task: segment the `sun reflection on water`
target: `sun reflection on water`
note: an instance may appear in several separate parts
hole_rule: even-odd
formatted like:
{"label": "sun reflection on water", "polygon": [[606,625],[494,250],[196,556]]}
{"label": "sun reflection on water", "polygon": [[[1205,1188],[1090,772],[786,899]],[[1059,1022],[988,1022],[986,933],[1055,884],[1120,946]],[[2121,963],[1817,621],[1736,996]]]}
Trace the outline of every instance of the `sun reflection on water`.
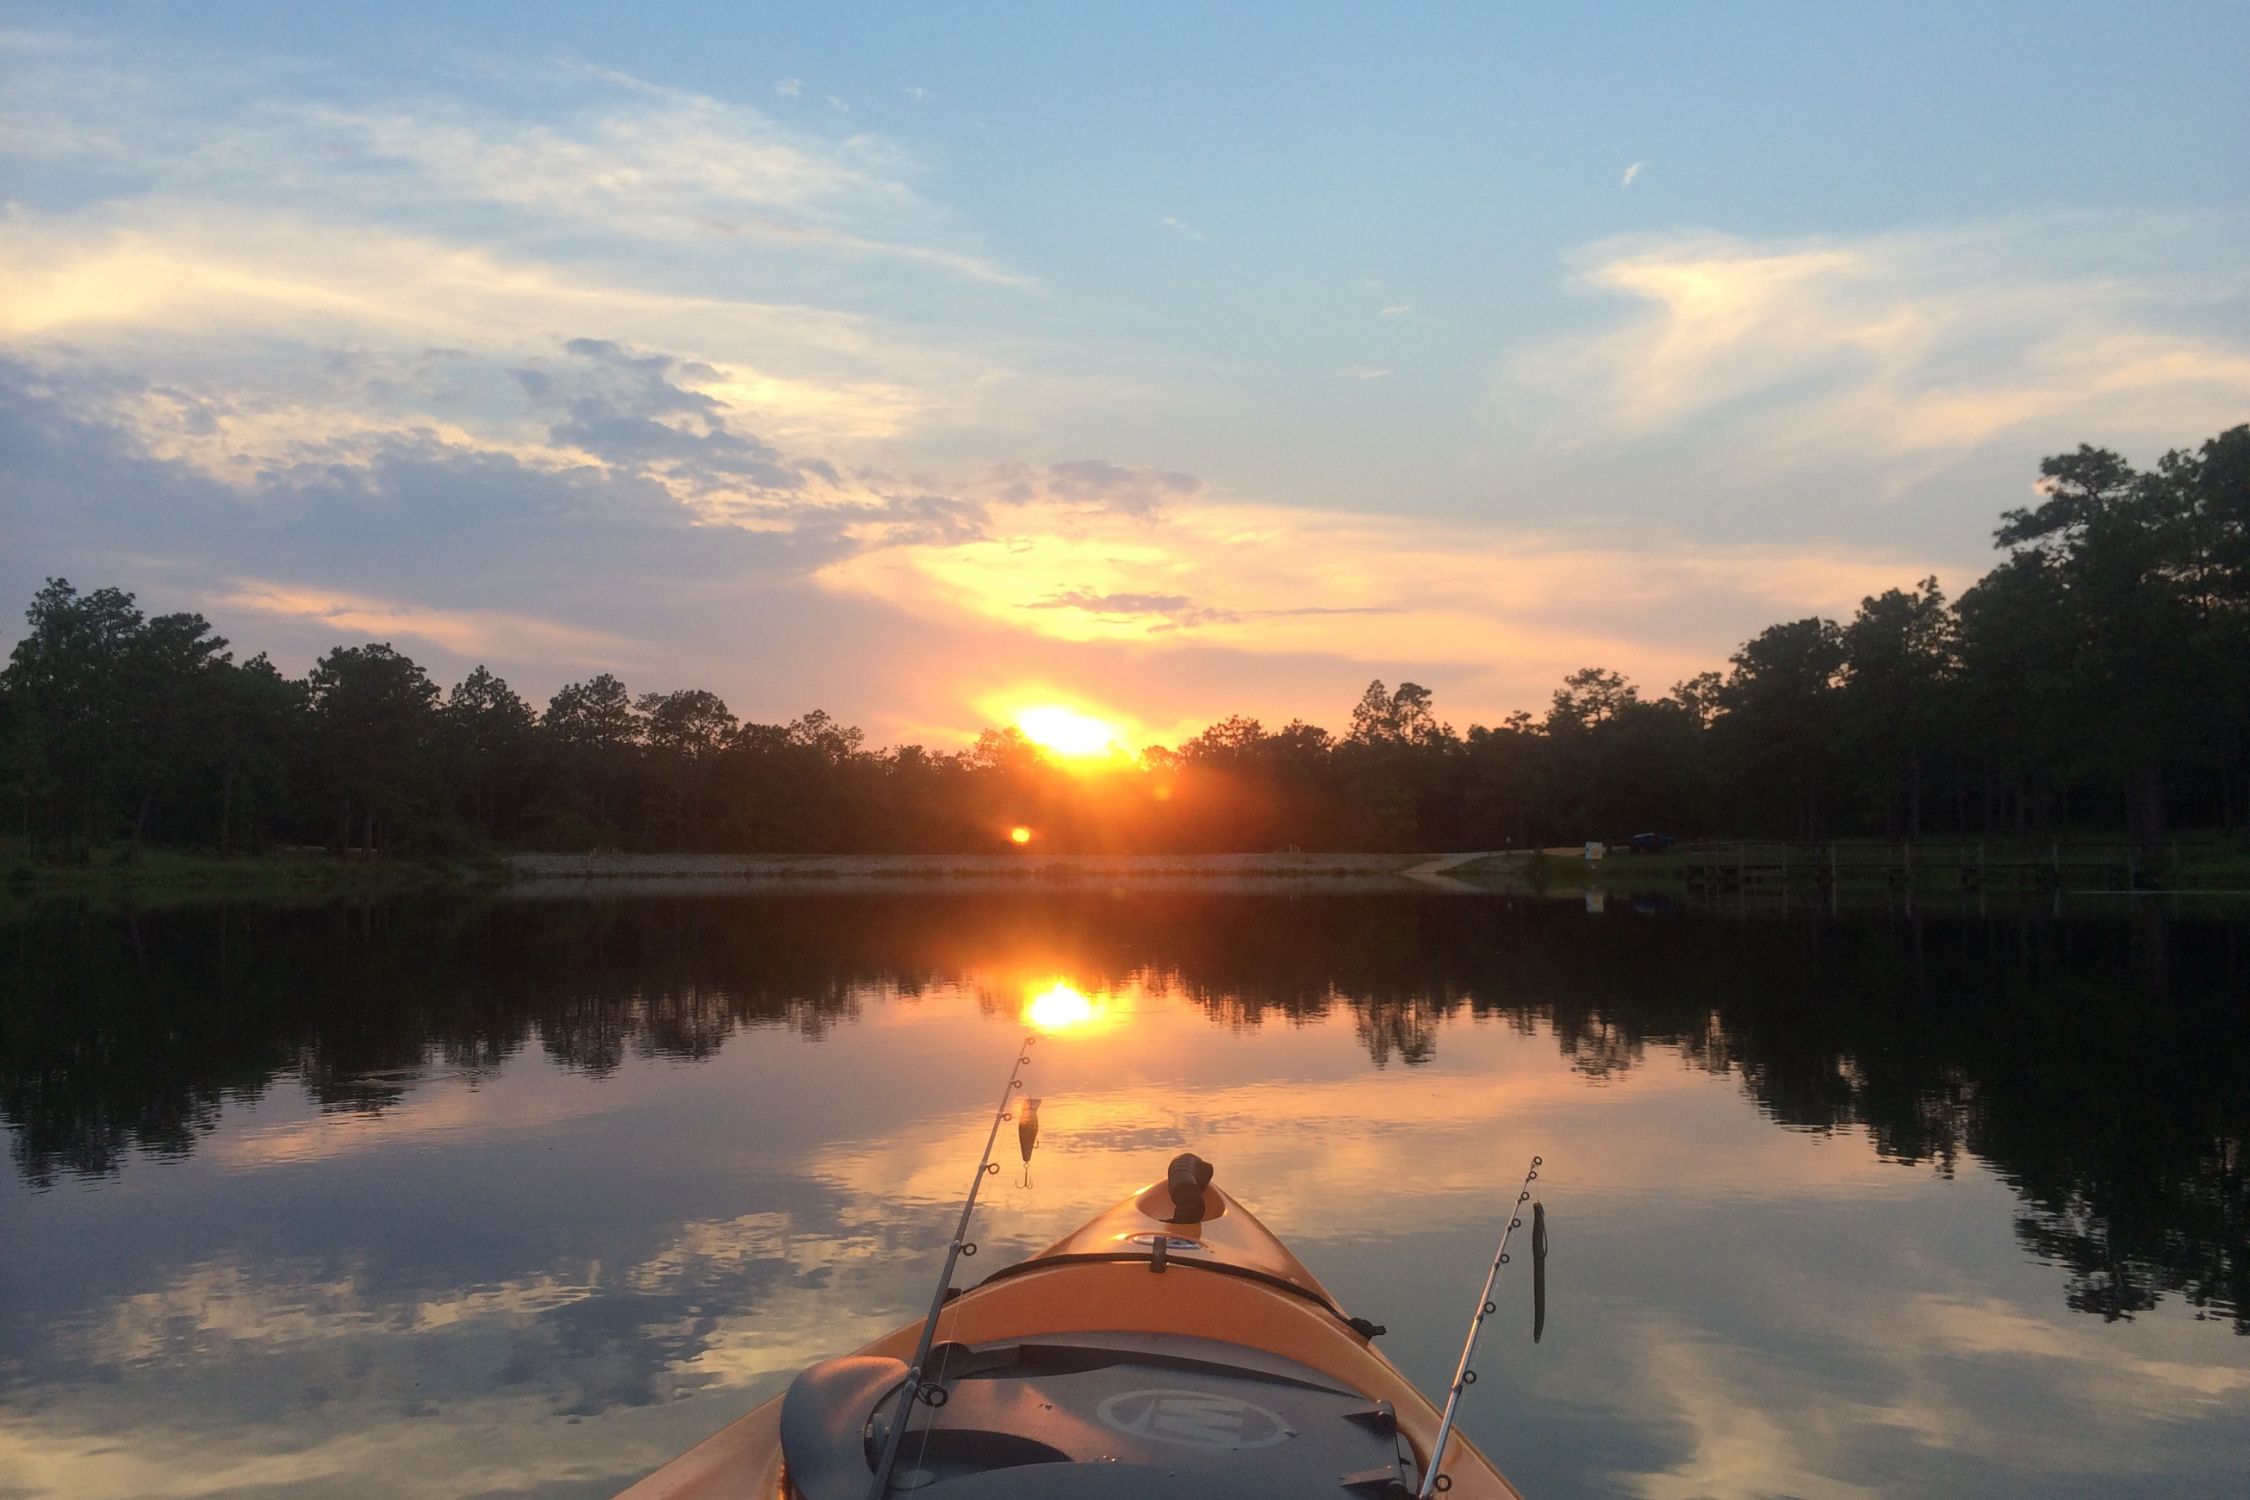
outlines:
{"label": "sun reflection on water", "polygon": [[1044,990],[1029,997],[1024,1008],[1024,1019],[1041,1032],[1050,1033],[1088,1030],[1106,1019],[1111,1009],[1105,1002],[1098,1002],[1059,978]]}

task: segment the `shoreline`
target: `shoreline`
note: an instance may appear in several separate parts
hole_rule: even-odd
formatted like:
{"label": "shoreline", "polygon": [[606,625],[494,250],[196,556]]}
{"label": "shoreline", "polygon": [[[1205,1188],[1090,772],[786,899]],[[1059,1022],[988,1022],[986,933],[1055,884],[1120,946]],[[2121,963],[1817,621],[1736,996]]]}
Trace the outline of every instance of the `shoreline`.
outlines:
{"label": "shoreline", "polygon": [[[145,905],[216,900],[329,900],[476,891],[534,900],[589,895],[708,895],[781,890],[922,891],[1067,887],[1222,892],[1303,890],[1621,898],[1637,895],[1681,897],[1696,905],[1818,902],[1830,892],[1805,880],[1744,890],[1696,891],[1685,853],[1629,854],[1587,862],[1577,850],[1454,853],[1040,854],[791,854],[499,853],[447,861],[335,855],[306,849],[220,856],[148,849],[129,862],[114,848],[74,863],[36,861],[0,848],[0,905],[66,900]],[[1859,904],[1876,895],[1928,901],[1985,895],[2008,901],[2045,900],[2057,891],[1995,882],[1983,891],[1964,888],[1947,867],[1918,868],[1906,885],[1887,884],[1870,869],[1855,879],[1848,864],[1835,891]],[[2238,857],[2187,865],[2163,888],[2109,889],[2099,881],[2068,884],[2068,895],[2250,900],[2250,862]]]}

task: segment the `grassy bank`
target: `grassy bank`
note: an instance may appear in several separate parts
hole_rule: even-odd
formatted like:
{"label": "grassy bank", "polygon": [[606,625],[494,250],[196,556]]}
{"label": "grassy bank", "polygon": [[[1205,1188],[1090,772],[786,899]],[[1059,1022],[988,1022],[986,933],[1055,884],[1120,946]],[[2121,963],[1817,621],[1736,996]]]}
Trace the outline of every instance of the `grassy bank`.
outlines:
{"label": "grassy bank", "polygon": [[63,898],[146,903],[226,897],[267,898],[368,895],[499,882],[506,870],[498,860],[426,861],[381,857],[336,856],[316,851],[282,851],[226,856],[146,849],[129,856],[124,846],[96,847],[77,859],[36,858],[19,846],[0,844],[0,899],[29,900]]}
{"label": "grassy bank", "polygon": [[1721,889],[1826,889],[1830,882],[1846,893],[1909,890],[1930,895],[1980,889],[1992,892],[2129,890],[2250,893],[2250,848],[2235,840],[2205,836],[2168,842],[2153,862],[2128,857],[2121,840],[2055,846],[2049,843],[1977,845],[1954,840],[1933,840],[1915,844],[1910,853],[1895,842],[1837,841],[1832,860],[1827,846],[1791,846],[1784,861],[1779,845],[1752,843],[1739,851],[1747,870],[1726,874],[1738,855],[1710,845],[1641,854],[1618,850],[1595,862],[1574,851],[1527,852],[1466,867],[1457,874],[1507,880],[1534,888],[1683,891],[1698,883]]}
{"label": "grassy bank", "polygon": [[[649,884],[745,889],[768,883],[1101,883],[1242,884],[1253,887],[1281,881],[1392,885],[1424,855],[950,856],[483,855],[446,860],[347,856],[297,850],[226,856],[146,849],[129,858],[123,845],[98,847],[79,859],[35,858],[21,847],[0,840],[0,905],[58,899],[146,905],[226,899],[321,900],[495,886],[515,881],[609,889]],[[1795,846],[1780,864],[1780,846],[1751,844],[1740,851],[1747,868],[1714,875],[1714,867],[1735,865],[1736,851],[1706,845],[1645,854],[1617,851],[1591,862],[1577,850],[1517,851],[1446,867],[1440,880],[1498,891],[1704,894],[1787,889],[1805,892],[1829,889],[1827,846]],[[2057,874],[2053,846],[1988,846],[1979,862],[1972,846],[1931,840],[1905,856],[1899,845],[1866,841],[1836,845],[1834,887],[1853,895],[2038,892],[2055,888]],[[2153,869],[2133,869],[2142,890],[2250,895],[2250,849],[2235,840],[2182,839]],[[2090,844],[2061,849],[2059,881],[2065,891],[2127,890],[2129,869],[2118,845]]]}

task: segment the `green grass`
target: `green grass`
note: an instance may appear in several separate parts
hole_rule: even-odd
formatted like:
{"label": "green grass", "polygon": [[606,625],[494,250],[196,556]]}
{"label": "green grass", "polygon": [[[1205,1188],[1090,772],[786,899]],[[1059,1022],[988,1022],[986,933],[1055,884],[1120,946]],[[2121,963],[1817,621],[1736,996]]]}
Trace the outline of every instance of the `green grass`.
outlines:
{"label": "green grass", "polygon": [[[1576,856],[1519,856],[1485,861],[1450,872],[1459,877],[1516,889],[1685,891],[1691,867],[1715,857],[1679,849],[1641,855],[1613,848],[1603,860],[1590,862]],[[2250,893],[2250,845],[2205,835],[2183,835],[2177,842],[2178,864],[2155,871],[2156,889]],[[2089,840],[2085,844],[2108,844],[2114,847],[2063,846],[2060,854],[2064,889],[2122,888],[2126,858],[2121,839]],[[1889,866],[1898,843],[1872,840],[1838,840],[1838,889],[1853,891],[1892,890]],[[2053,855],[2050,843],[2016,843],[1990,843],[1984,889],[1994,892],[2045,889],[2033,871],[1998,867],[2029,864],[2046,868]],[[1932,839],[1916,844],[1912,888],[1921,893],[1953,892],[1962,889],[1957,850],[1974,851],[1974,840]],[[1793,888],[1815,888],[1826,871],[1825,844],[1817,858],[1798,846],[1790,851],[1790,883]]]}
{"label": "green grass", "polygon": [[[1668,849],[1658,855],[1611,855],[1594,863],[1548,860],[1550,884],[1584,884],[1621,892],[1623,888],[1666,888],[1687,885],[1687,869],[1713,857]],[[2161,891],[2250,891],[2250,847],[2205,836],[2178,840],[2178,865],[2161,864],[2152,876]],[[1988,892],[2044,889],[2035,871],[1999,866],[2050,866],[2051,843],[1990,843],[1983,880]],[[1890,854],[1898,844],[1838,838],[1835,884],[1845,892],[1890,887]],[[2061,877],[2065,891],[2101,886],[2124,887],[2125,842],[2116,838],[2112,848],[2073,848],[2066,843],[2061,852]],[[1961,891],[1960,851],[1973,862],[1974,840],[1930,839],[1915,846],[1914,891]],[[1825,876],[1825,853],[1807,860],[1807,850],[1790,848],[1792,886],[1810,886]]]}
{"label": "green grass", "polygon": [[324,853],[274,852],[227,856],[146,848],[129,858],[123,845],[94,847],[83,859],[34,858],[19,844],[0,843],[0,901],[27,901],[61,898],[154,905],[222,897],[264,898],[344,896],[387,893],[497,882],[505,878],[505,868],[496,860],[436,862],[390,857],[332,856]]}
{"label": "green grass", "polygon": [[2245,891],[2250,893],[2250,847],[2236,844],[2183,849],[2177,881],[2167,882],[2183,889]]}

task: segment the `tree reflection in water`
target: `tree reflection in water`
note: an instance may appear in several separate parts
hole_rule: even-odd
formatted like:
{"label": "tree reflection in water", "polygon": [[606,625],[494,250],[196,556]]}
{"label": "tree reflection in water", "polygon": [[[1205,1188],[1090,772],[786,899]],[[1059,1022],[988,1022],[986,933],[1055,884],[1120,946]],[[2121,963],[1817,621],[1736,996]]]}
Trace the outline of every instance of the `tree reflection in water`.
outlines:
{"label": "tree reflection in water", "polygon": [[[568,1067],[600,1075],[632,1057],[709,1058],[741,1027],[786,1027],[810,1037],[854,1020],[868,1001],[981,979],[1019,959],[1105,989],[1133,982],[1180,996],[1231,1029],[1346,1010],[1375,1064],[1415,1066],[1437,1054],[1447,1022],[1471,1012],[1551,1035],[1572,1066],[1593,1082],[1628,1075],[1650,1047],[1732,1077],[1771,1119],[1792,1129],[1864,1128],[1883,1157],[1951,1173],[1964,1154],[1988,1164],[2022,1195],[2018,1234],[2031,1252],[2066,1269],[2073,1308],[2120,1319],[2176,1294],[2249,1333],[2250,948],[2243,919],[2140,911],[2048,917],[1715,920],[1499,898],[1042,892],[417,903],[303,908],[185,909],[136,916],[48,910],[0,925],[0,1107],[17,1171],[33,1186],[118,1171],[130,1153],[187,1154],[229,1106],[288,1081],[327,1109],[382,1112],[435,1069],[476,1077],[534,1045]],[[1012,1014],[1021,997],[993,990],[986,1004]]]}

